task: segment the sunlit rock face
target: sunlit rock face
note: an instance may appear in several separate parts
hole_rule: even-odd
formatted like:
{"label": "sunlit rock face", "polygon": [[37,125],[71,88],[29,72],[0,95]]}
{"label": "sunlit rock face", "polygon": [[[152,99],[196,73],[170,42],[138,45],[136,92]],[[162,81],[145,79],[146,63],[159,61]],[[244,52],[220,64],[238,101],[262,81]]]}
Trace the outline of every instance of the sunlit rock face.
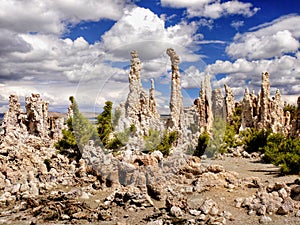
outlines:
{"label": "sunlit rock face", "polygon": [[172,130],[181,131],[183,127],[183,122],[184,117],[183,110],[183,103],[181,89],[181,85],[179,67],[180,59],[174,49],[170,48],[168,48],[166,52],[170,58],[171,62],[172,70],[171,85],[170,106],[170,116],[171,116],[169,125],[168,125]]}
{"label": "sunlit rock face", "polygon": [[132,51],[131,54],[130,66],[129,81],[129,92],[125,106],[125,118],[127,118],[130,125],[134,125],[136,129],[136,134],[139,136],[143,136],[148,134],[150,128],[156,129],[160,129],[161,126],[160,117],[157,111],[156,106],[154,83],[153,79],[151,82],[151,87],[149,91],[149,96],[143,88],[141,81],[141,62],[138,55],[138,51]]}
{"label": "sunlit rock face", "polygon": [[280,91],[277,89],[275,96],[271,98],[270,95],[270,86],[269,73],[265,72],[262,75],[262,79],[261,90],[257,97],[253,93],[249,93],[249,89],[246,89],[242,103],[242,124],[241,129],[251,128],[252,127],[258,129],[270,129],[275,133],[279,132],[287,134],[291,130],[290,121],[290,113],[288,112],[284,114]]}
{"label": "sunlit rock face", "polygon": [[231,88],[226,84],[224,85],[225,91],[225,103],[226,115],[226,119],[227,123],[231,123],[233,114],[234,114],[235,106],[235,101],[233,92]]}
{"label": "sunlit rock face", "polygon": [[21,142],[25,143],[29,136],[41,138],[50,142],[53,141],[58,141],[62,136],[62,129],[66,128],[65,124],[65,118],[61,115],[53,113],[49,116],[48,111],[48,107],[49,103],[41,99],[39,94],[33,94],[29,97],[26,97],[25,101],[26,103],[25,107],[26,111],[25,113],[21,108],[17,95],[10,95],[9,100],[9,110],[5,113],[2,125],[1,138],[2,144],[8,143]]}

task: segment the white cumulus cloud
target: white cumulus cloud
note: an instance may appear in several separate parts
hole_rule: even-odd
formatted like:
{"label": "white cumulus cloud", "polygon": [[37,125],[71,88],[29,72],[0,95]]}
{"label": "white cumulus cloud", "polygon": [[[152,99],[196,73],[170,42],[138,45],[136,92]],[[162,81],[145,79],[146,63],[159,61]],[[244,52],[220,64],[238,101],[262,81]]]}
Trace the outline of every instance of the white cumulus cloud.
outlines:
{"label": "white cumulus cloud", "polygon": [[175,48],[180,55],[187,54],[186,60],[196,60],[193,55],[188,55],[186,49],[191,48],[189,49],[196,48],[194,42],[204,37],[196,33],[198,27],[197,23],[193,22],[189,23],[183,22],[166,28],[164,20],[159,17],[148,9],[137,7],[125,12],[122,18],[115,23],[111,29],[102,36],[102,41],[104,49],[109,53],[111,53],[115,56],[125,59],[128,59],[129,52],[134,49],[140,52],[140,57],[145,60],[154,59],[160,57],[169,46]]}
{"label": "white cumulus cloud", "polygon": [[242,34],[237,34],[234,39],[234,42],[228,46],[226,50],[227,54],[235,58],[239,58],[241,57],[249,59],[262,59],[282,56],[286,53],[293,53],[297,52],[300,46],[299,40],[300,36],[300,28],[298,24],[300,23],[300,16],[290,15],[275,20],[270,23],[264,24],[260,26],[256,27],[249,32]]}
{"label": "white cumulus cloud", "polygon": [[260,9],[255,7],[250,3],[241,2],[236,0],[237,1],[227,1],[222,3],[218,0],[194,0],[190,1],[180,0],[161,0],[162,7],[163,6],[178,8],[187,8],[187,15],[190,17],[205,17],[215,19],[217,19],[223,16],[230,15],[241,15],[247,17],[251,17]]}

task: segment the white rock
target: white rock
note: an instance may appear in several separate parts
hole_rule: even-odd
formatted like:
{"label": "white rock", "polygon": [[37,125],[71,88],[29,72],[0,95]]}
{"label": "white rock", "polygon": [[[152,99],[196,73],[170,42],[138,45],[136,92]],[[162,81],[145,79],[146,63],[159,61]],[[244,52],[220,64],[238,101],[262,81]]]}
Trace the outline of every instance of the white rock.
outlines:
{"label": "white rock", "polygon": [[190,214],[195,216],[199,216],[201,213],[202,212],[194,209],[190,209],[192,210],[189,210]]}
{"label": "white rock", "polygon": [[267,224],[272,222],[272,219],[270,217],[266,216],[261,216],[259,220],[260,224]]}
{"label": "white rock", "polygon": [[90,198],[88,193],[84,192],[82,192],[81,199],[89,199]]}
{"label": "white rock", "polygon": [[170,214],[175,217],[181,217],[183,213],[181,209],[180,208],[176,206],[172,206],[170,210]]}

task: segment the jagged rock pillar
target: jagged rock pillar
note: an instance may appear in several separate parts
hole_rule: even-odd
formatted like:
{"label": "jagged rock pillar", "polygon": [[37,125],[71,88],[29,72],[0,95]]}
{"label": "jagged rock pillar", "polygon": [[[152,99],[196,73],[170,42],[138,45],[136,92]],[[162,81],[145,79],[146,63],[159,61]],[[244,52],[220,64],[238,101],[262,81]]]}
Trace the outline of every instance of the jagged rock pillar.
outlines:
{"label": "jagged rock pillar", "polygon": [[220,118],[225,119],[225,104],[224,97],[220,88],[213,90],[212,95],[212,108],[213,118],[216,119],[217,117]]}
{"label": "jagged rock pillar", "polygon": [[140,116],[140,94],[142,87],[140,76],[141,66],[141,64],[137,51],[133,51],[129,54],[131,54],[130,67],[130,71],[128,79],[129,79],[129,92],[125,106],[126,112],[125,116],[130,119],[131,123],[138,127],[141,119]]}
{"label": "jagged rock pillar", "polygon": [[180,59],[178,55],[176,53],[174,49],[170,48],[168,48],[166,52],[170,58],[172,66],[171,90],[170,103],[170,117],[171,115],[169,126],[172,130],[177,130],[180,134],[183,126],[183,103],[181,89],[180,75],[179,68]]}
{"label": "jagged rock pillar", "polygon": [[259,128],[269,128],[270,124],[270,111],[269,107],[270,103],[270,86],[269,73],[267,72],[263,72],[262,75],[262,81],[260,97],[260,112],[259,116],[260,116],[259,122],[260,122]]}
{"label": "jagged rock pillar", "polygon": [[152,128],[157,130],[161,129],[160,117],[158,113],[156,108],[156,104],[154,92],[154,81],[152,81],[152,85],[149,92],[150,96],[149,98],[146,92],[142,86],[140,73],[141,71],[141,63],[137,51],[132,51],[131,54],[130,66],[129,81],[129,92],[125,106],[125,116],[129,121],[130,125],[134,125],[136,128],[136,132],[137,136],[141,137],[148,134],[149,129]]}
{"label": "jagged rock pillar", "polygon": [[9,108],[8,112],[5,113],[4,116],[2,124],[2,134],[5,135],[16,130],[22,132],[26,132],[27,130],[25,124],[25,115],[23,111],[20,106],[20,104],[18,100],[18,96],[16,95],[10,95],[9,98]]}
{"label": "jagged rock pillar", "polygon": [[281,95],[279,90],[277,89],[274,100],[272,101],[270,113],[271,121],[271,127],[273,132],[281,132],[284,125],[284,112],[281,104]]}
{"label": "jagged rock pillar", "polygon": [[48,138],[49,133],[48,118],[48,107],[49,103],[40,99],[40,95],[38,94],[32,94],[32,96],[30,97],[26,97],[26,107],[27,117],[28,125],[27,123],[29,135],[30,134],[31,134],[42,137]]}
{"label": "jagged rock pillar", "polygon": [[244,129],[253,127],[254,124],[253,111],[252,99],[249,93],[248,87],[245,91],[244,96],[242,103],[242,119],[241,130],[245,130]]}
{"label": "jagged rock pillar", "polygon": [[234,113],[235,109],[235,101],[233,93],[231,88],[226,84],[224,85],[225,91],[225,103],[226,115],[226,119],[227,123],[231,123],[232,121],[232,117]]}

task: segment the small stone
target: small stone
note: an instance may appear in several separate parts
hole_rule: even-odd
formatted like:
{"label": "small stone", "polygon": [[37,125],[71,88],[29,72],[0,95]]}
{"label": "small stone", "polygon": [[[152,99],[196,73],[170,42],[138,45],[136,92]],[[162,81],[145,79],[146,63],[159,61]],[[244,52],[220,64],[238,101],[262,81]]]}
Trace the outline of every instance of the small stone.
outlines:
{"label": "small stone", "polygon": [[199,216],[201,213],[202,212],[194,209],[190,209],[192,210],[189,210],[189,213],[194,216]]}
{"label": "small stone", "polygon": [[209,200],[205,200],[203,204],[201,205],[199,209],[205,214],[209,214],[210,210],[211,212],[212,207],[216,205],[216,203],[211,199],[207,199]]}
{"label": "small stone", "polygon": [[241,153],[244,158],[251,158],[251,155],[246,151],[244,151]]}
{"label": "small stone", "polygon": [[240,197],[241,198],[236,198],[235,200],[236,204],[235,207],[240,208],[241,207],[244,200],[244,199]]}
{"label": "small stone", "polygon": [[233,220],[232,214],[228,211],[224,211],[223,214],[224,218],[228,219],[229,220]]}
{"label": "small stone", "polygon": [[229,184],[228,187],[228,189],[234,189],[235,187],[235,185],[231,184]]}
{"label": "small stone", "polygon": [[282,215],[286,215],[290,212],[293,212],[294,208],[293,200],[289,198],[286,198],[283,203],[279,208],[277,211],[277,214]]}
{"label": "small stone", "polygon": [[266,216],[261,216],[259,220],[259,223],[262,224],[267,224],[272,222],[272,219],[270,217]]}
{"label": "small stone", "polygon": [[213,206],[210,212],[210,215],[215,216],[219,213],[219,211],[217,207],[215,206]]}
{"label": "small stone", "polygon": [[85,192],[82,192],[81,199],[89,199],[89,194]]}
{"label": "small stone", "polygon": [[70,218],[68,215],[64,214],[62,214],[61,217],[62,220],[69,220]]}
{"label": "small stone", "polygon": [[170,210],[170,214],[175,217],[177,217],[177,218],[182,216],[183,212],[182,211],[179,207],[175,206],[172,206]]}
{"label": "small stone", "polygon": [[88,218],[88,215],[86,213],[82,212],[76,212],[78,213],[74,213],[72,216],[73,218],[78,219],[84,219]]}
{"label": "small stone", "polygon": [[199,217],[199,220],[204,221],[207,219],[207,215],[203,214],[202,213]]}
{"label": "small stone", "polygon": [[17,193],[20,189],[21,184],[19,183],[14,185],[13,186],[11,193],[13,194]]}
{"label": "small stone", "polygon": [[258,208],[257,213],[259,215],[265,215],[266,213],[267,207],[264,205],[262,205]]}
{"label": "small stone", "polygon": [[300,217],[300,210],[298,210],[295,215],[296,217]]}
{"label": "small stone", "polygon": [[208,171],[209,171],[213,173],[217,173],[224,172],[224,167],[221,165],[210,165],[207,167]]}
{"label": "small stone", "polygon": [[155,220],[157,221],[152,221],[147,223],[147,225],[163,225],[163,220]]}
{"label": "small stone", "polygon": [[280,197],[283,198],[287,198],[288,196],[288,194],[286,190],[284,189],[286,188],[281,188],[278,192]]}

